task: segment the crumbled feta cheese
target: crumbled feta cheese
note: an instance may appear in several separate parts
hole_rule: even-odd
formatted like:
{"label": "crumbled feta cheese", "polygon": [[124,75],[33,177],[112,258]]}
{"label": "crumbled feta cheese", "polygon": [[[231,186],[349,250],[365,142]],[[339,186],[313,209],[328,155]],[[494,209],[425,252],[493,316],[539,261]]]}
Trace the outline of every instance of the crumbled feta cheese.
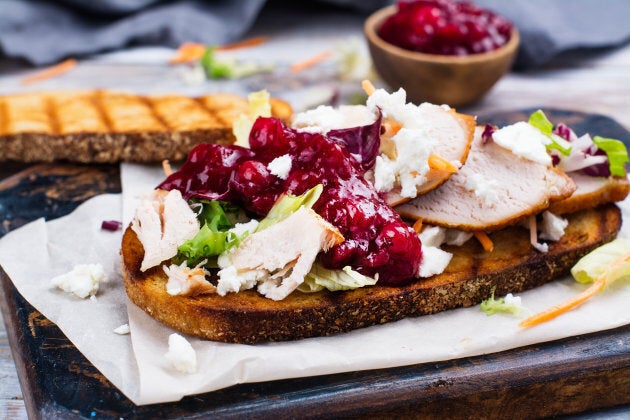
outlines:
{"label": "crumbled feta cheese", "polygon": [[224,296],[228,293],[237,293],[243,290],[247,290],[253,288],[257,283],[259,279],[265,276],[266,272],[263,270],[248,270],[241,273],[238,272],[235,266],[231,265],[228,265],[218,272],[219,279],[217,283],[217,292],[220,296]]}
{"label": "crumbled feta cheese", "polygon": [[432,246],[424,247],[423,245],[423,257],[419,269],[419,277],[425,278],[442,273],[446,268],[452,258],[453,254],[447,252],[437,247],[430,247]]}
{"label": "crumbled feta cheese", "polygon": [[286,180],[291,169],[292,165],[292,161],[290,155],[286,154],[275,158],[268,164],[267,168],[269,169],[270,173],[284,180]]}
{"label": "crumbled feta cheese", "polygon": [[377,114],[365,106],[359,105],[347,105],[336,108],[325,105],[321,105],[316,108],[299,113],[294,116],[292,123],[292,127],[301,131],[324,134],[331,130],[363,126],[374,123]]}
{"label": "crumbled feta cheese", "polygon": [[445,242],[447,229],[437,226],[431,226],[424,229],[419,235],[420,240],[422,244],[423,256],[419,269],[419,276],[423,278],[442,273],[449,263],[453,255],[439,248]]}
{"label": "crumbled feta cheese", "polygon": [[401,189],[400,193],[401,197],[414,198],[417,194],[417,187],[425,182],[426,176],[430,169],[428,160],[433,150],[433,140],[423,128],[410,128],[403,127],[398,133],[391,138],[396,147],[397,155],[394,160],[385,155],[379,155],[376,160],[374,171],[374,187],[381,192],[390,191],[398,184]]}
{"label": "crumbled feta cheese", "polygon": [[542,217],[542,222],[540,226],[541,229],[540,238],[549,240],[553,241],[557,241],[564,235],[566,227],[568,226],[568,220],[555,215],[548,211],[544,211]]}
{"label": "crumbled feta cheese", "polygon": [[100,284],[107,281],[106,275],[101,264],[81,264],[74,267],[70,272],[54,277],[51,281],[54,286],[68,293],[72,293],[81,298],[85,298],[96,294]]}
{"label": "crumbled feta cheese", "polygon": [[523,121],[510,125],[506,126],[494,132],[492,136],[493,141],[500,146],[511,151],[513,153],[522,157],[547,166],[552,166],[552,160],[545,147],[551,140],[543,134],[539,130],[528,123]]}
{"label": "crumbled feta cheese", "polygon": [[188,341],[179,334],[174,333],[169,336],[168,343],[168,351],[164,356],[166,360],[170,363],[173,368],[182,373],[191,374],[196,372],[197,368],[197,363],[196,352]]}
{"label": "crumbled feta cheese", "polygon": [[517,296],[515,296],[511,293],[509,293],[504,297],[504,301],[505,305],[512,306],[520,306],[522,305],[521,301],[521,297]]}
{"label": "crumbled feta cheese", "polygon": [[113,330],[114,332],[115,333],[121,335],[125,335],[130,333],[130,328],[128,324],[124,324],[120,326]]}
{"label": "crumbled feta cheese", "polygon": [[474,192],[475,196],[479,198],[486,206],[493,207],[499,203],[499,195],[497,191],[500,184],[496,179],[489,179],[480,174],[474,174],[466,179],[464,187],[469,191]]}
{"label": "crumbled feta cheese", "polygon": [[237,223],[229,230],[239,237],[243,236],[246,232],[253,233],[256,229],[258,227],[259,221],[255,219],[251,219],[249,222],[243,223]]}
{"label": "crumbled feta cheese", "polygon": [[542,253],[544,253],[548,252],[549,248],[548,244],[544,243],[538,243],[538,242],[532,245],[537,250]]}
{"label": "crumbled feta cheese", "polygon": [[440,247],[444,243],[446,236],[446,228],[438,226],[428,226],[422,230],[422,232],[418,235],[423,247]]}
{"label": "crumbled feta cheese", "polygon": [[395,155],[382,154],[377,157],[374,169],[374,184],[376,189],[381,192],[386,192],[400,186],[400,196],[408,198],[413,198],[417,196],[418,188],[426,182],[430,168],[428,160],[436,144],[436,137],[431,135],[432,122],[427,120],[425,111],[430,107],[435,107],[435,105],[424,103],[417,106],[412,103],[406,103],[406,93],[402,88],[390,94],[382,89],[378,89],[367,99],[367,107],[374,112],[380,111],[384,119],[391,119],[403,126],[390,140],[396,151]]}

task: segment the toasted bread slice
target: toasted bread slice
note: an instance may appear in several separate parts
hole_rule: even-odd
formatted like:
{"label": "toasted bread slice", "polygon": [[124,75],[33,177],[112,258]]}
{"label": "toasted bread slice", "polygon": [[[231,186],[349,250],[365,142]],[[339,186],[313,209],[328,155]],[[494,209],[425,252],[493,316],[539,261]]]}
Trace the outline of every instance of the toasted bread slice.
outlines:
{"label": "toasted bread slice", "polygon": [[470,241],[462,247],[448,249],[455,254],[445,272],[404,287],[366,287],[350,291],[334,292],[324,291],[310,294],[294,292],[282,301],[270,300],[251,290],[221,297],[215,294],[191,297],[169,295],[166,291],[167,278],[160,265],[141,273],[140,267],[144,251],[134,232],[129,228],[124,233],[121,250],[124,282],[128,296],[137,305],[157,320],[182,332],[217,341],[250,344],[271,341],[292,340],[316,336],[324,336],[397,320],[408,317],[434,313],[454,308],[474,305],[489,297],[493,289],[497,296],[518,292],[544,284],[566,274],[578,259],[596,247],[613,239],[621,227],[621,211],[611,204],[595,209],[585,210],[568,216],[569,224],[562,239],[551,244],[547,253],[536,252],[531,246],[528,231],[517,226],[493,233],[491,237],[495,245],[493,253],[484,252],[476,241]]}
{"label": "toasted bread slice", "polygon": [[[232,123],[237,116],[249,110],[248,101],[243,97],[230,94],[215,94],[193,98],[179,95],[147,96],[98,90],[100,91],[33,93],[0,97],[0,161],[12,160],[28,162],[43,162],[61,160],[90,163],[107,163],[123,161],[156,162],[166,159],[177,161],[185,158],[192,147],[202,142],[228,144],[233,142]],[[273,115],[287,121],[293,113],[289,103],[273,98],[271,104]]]}

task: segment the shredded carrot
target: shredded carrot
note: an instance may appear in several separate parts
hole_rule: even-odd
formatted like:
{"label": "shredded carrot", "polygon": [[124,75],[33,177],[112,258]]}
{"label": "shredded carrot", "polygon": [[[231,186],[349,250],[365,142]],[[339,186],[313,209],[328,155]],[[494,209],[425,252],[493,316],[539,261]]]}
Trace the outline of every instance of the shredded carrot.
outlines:
{"label": "shredded carrot", "polygon": [[217,51],[222,51],[238,49],[243,48],[252,47],[263,44],[267,41],[268,37],[266,36],[258,36],[250,38],[244,40],[228,44],[223,45],[216,48]]}
{"label": "shredded carrot", "polygon": [[305,60],[294,63],[291,67],[291,72],[299,72],[318,64],[323,61],[329,58],[333,53],[329,51],[325,51]]}
{"label": "shredded carrot", "polygon": [[474,235],[476,238],[480,243],[485,251],[490,252],[492,252],[494,248],[494,244],[490,238],[485,232],[481,231],[476,231],[475,230]]}
{"label": "shredded carrot", "polygon": [[602,290],[605,285],[605,281],[604,278],[600,278],[592,285],[581,293],[574,297],[527,318],[519,323],[519,326],[526,328],[534,326],[552,319],[578,306]]}
{"label": "shredded carrot", "polygon": [[375,91],[376,89],[372,83],[368,80],[367,79],[362,81],[361,85],[363,89],[368,96],[372,95]]}
{"label": "shredded carrot", "polygon": [[186,42],[181,45],[177,50],[175,54],[169,61],[170,64],[177,64],[191,62],[201,59],[207,48],[205,44],[190,42]]}
{"label": "shredded carrot", "polygon": [[171,175],[173,172],[169,161],[165,159],[165,160],[162,161],[162,167],[164,172],[167,177]]}
{"label": "shredded carrot", "polygon": [[579,294],[561,303],[529,317],[520,322],[519,326],[526,328],[531,327],[550,320],[580,305],[601,291],[606,286],[606,277],[610,272],[610,270],[620,265],[630,261],[630,254],[626,254],[621,257],[612,263],[603,275],[597,278],[591,286]]}
{"label": "shredded carrot", "polygon": [[450,173],[455,173],[459,170],[457,167],[445,159],[435,154],[431,154],[429,157],[428,162],[430,169],[441,170],[446,171]]}
{"label": "shredded carrot", "polygon": [[414,223],[412,227],[416,233],[420,233],[422,230],[423,222],[422,218],[418,218]]}
{"label": "shredded carrot", "polygon": [[29,84],[37,82],[58,76],[72,69],[77,66],[77,61],[71,58],[63,61],[57,64],[43,69],[37,73],[22,79],[22,84]]}
{"label": "shredded carrot", "polygon": [[388,121],[383,121],[382,126],[384,130],[383,134],[382,132],[382,137],[392,137],[398,133],[402,128],[401,124],[395,121],[391,120],[386,120]]}

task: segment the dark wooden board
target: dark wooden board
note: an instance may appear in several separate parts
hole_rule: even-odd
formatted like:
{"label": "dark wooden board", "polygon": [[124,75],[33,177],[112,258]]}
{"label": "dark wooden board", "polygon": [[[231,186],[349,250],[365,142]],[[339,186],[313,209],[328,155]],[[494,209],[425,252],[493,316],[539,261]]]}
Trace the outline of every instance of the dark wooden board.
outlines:
{"label": "dark wooden board", "polygon": [[[56,327],[23,299],[4,272],[0,270],[0,304],[30,418],[175,418],[200,416],[233,418],[302,417],[306,418],[373,417],[381,416],[471,418],[529,418],[578,413],[630,404],[630,326],[482,356],[395,368],[240,385],[210,393],[187,397],[177,403],[136,406],[95,369]],[[79,204],[95,194],[120,191],[118,167],[59,164],[33,165],[0,182],[0,216],[3,234],[41,216],[51,219],[69,213]],[[616,123],[605,117],[558,110],[546,112],[554,122],[566,121],[580,133],[585,131],[630,141],[628,132]],[[479,123],[492,122],[500,125],[525,118],[529,110],[479,118]]]}

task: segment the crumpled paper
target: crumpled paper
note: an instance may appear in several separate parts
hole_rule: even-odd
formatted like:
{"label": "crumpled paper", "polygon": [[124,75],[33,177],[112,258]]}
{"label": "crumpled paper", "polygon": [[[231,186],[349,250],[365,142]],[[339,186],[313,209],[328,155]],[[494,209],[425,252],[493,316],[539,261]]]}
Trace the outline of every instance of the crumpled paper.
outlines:
{"label": "crumpled paper", "polygon": [[[69,215],[49,222],[40,219],[8,234],[0,242],[0,263],[24,298],[50,320],[54,322],[95,367],[137,405],[177,401],[187,395],[207,392],[237,384],[425,363],[491,353],[518,347],[621,326],[629,323],[630,286],[627,282],[613,285],[580,307],[549,322],[530,329],[520,329],[517,324],[521,318],[505,315],[488,316],[477,307],[464,308],[362,329],[336,336],[256,345],[226,344],[187,337],[197,354],[198,370],[193,374],[182,374],[171,368],[164,357],[168,347],[168,336],[174,331],[151,318],[126,299],[119,266],[120,232],[103,231],[100,227],[102,220],[111,219],[129,221],[138,197],[154,188],[163,177],[160,167],[125,164],[121,167],[123,193],[98,196],[87,201]],[[110,279],[93,299],[84,300],[53,288],[49,280],[56,275],[67,272],[79,263],[102,263]],[[573,296],[586,287],[568,277],[520,294],[524,306],[533,313]],[[130,335],[119,336],[112,331],[128,321],[131,331]],[[630,217],[630,204],[627,200],[620,204],[625,218]],[[624,224],[621,236],[630,237],[630,228]]]}

